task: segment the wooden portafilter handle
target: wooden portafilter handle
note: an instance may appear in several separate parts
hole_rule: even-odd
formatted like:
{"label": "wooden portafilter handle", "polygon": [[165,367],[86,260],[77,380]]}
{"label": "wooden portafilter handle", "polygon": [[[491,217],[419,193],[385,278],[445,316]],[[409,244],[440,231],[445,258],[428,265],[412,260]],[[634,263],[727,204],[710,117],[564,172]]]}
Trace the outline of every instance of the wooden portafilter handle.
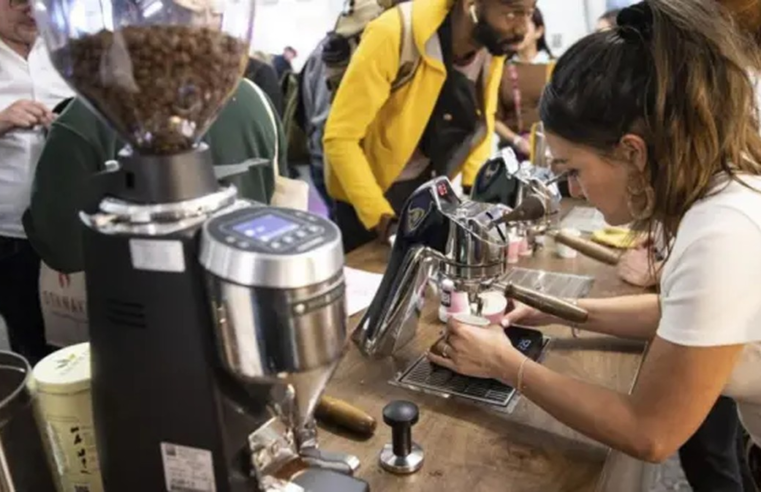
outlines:
{"label": "wooden portafilter handle", "polygon": [[374,434],[377,426],[376,420],[370,415],[364,411],[342,400],[323,395],[320,399],[315,410],[315,417],[325,423],[327,423],[363,436],[370,436]]}
{"label": "wooden portafilter handle", "polygon": [[590,240],[579,237],[572,236],[564,233],[561,230],[553,234],[555,241],[571,248],[586,256],[604,263],[614,266],[618,264],[620,257],[619,253],[599,244],[595,243]]}
{"label": "wooden portafilter handle", "polygon": [[582,323],[586,321],[588,317],[587,311],[568,301],[533,290],[510,283],[506,285],[504,293],[508,299],[513,299],[535,308],[543,312],[574,323]]}

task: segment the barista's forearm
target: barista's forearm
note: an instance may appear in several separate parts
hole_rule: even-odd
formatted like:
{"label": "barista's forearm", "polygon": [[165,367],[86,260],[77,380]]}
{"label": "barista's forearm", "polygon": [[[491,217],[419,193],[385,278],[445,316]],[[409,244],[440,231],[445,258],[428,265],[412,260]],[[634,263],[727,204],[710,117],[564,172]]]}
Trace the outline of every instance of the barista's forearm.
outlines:
{"label": "barista's forearm", "polygon": [[498,120],[495,120],[495,131],[503,141],[511,142],[512,143],[518,135],[514,132],[506,125],[502,122]]}
{"label": "barista's forearm", "polygon": [[582,330],[612,335],[624,338],[649,340],[655,335],[660,317],[660,311],[658,295],[654,294],[637,295],[609,298],[591,299],[579,299],[578,305],[588,311],[589,315],[588,319],[585,323],[577,325]]}

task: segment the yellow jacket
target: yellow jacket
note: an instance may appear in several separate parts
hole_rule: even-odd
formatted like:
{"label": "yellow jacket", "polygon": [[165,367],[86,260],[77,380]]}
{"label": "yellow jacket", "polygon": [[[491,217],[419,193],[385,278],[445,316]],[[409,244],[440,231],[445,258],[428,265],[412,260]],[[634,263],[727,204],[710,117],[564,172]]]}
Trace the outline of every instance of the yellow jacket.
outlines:
{"label": "yellow jacket", "polygon": [[[400,174],[416,149],[433,110],[446,77],[437,31],[454,4],[449,0],[415,0],[412,9],[412,32],[421,60],[413,78],[392,93],[391,86],[398,73],[402,32],[401,18],[397,9],[391,9],[368,25],[344,75],[332,106],[325,130],[324,143],[327,189],[333,198],[352,204],[366,228],[375,228],[383,214],[395,215],[384,194]],[[480,167],[489,158],[504,58],[487,56],[482,77],[484,84],[482,108],[485,112],[486,131],[480,142],[474,146],[461,168],[464,185],[471,185]]]}

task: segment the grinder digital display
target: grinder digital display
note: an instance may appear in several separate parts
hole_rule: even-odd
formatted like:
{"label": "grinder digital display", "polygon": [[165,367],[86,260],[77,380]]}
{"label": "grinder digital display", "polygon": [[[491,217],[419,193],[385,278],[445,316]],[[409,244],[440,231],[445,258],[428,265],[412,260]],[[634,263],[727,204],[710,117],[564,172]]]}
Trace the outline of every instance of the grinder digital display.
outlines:
{"label": "grinder digital display", "polygon": [[233,225],[232,229],[248,237],[260,240],[266,242],[276,239],[285,234],[299,228],[300,224],[296,223],[281,216],[273,214],[265,214],[244,222]]}

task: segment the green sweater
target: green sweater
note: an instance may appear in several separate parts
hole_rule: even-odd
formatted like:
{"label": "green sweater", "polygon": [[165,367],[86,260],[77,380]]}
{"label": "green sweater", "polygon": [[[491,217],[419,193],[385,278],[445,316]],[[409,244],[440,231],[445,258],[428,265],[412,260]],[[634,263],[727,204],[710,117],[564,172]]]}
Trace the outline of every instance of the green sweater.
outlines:
{"label": "green sweater", "polygon": [[[31,203],[23,221],[28,239],[46,264],[57,271],[68,273],[81,271],[84,267],[82,251],[82,224],[78,216],[89,179],[92,175],[105,169],[104,162],[115,159],[125,144],[120,137],[80,100],[76,98],[53,123],[38,163],[32,190]],[[249,83],[242,83],[203,138],[210,148],[214,164],[218,165],[237,164],[253,158],[275,158],[275,134],[264,101]],[[253,167],[243,175],[232,180],[238,188],[240,196],[268,203],[274,191],[274,176],[271,167]],[[282,127],[278,118],[277,136],[280,150],[286,145]],[[286,175],[285,152],[279,152],[279,174]]]}

